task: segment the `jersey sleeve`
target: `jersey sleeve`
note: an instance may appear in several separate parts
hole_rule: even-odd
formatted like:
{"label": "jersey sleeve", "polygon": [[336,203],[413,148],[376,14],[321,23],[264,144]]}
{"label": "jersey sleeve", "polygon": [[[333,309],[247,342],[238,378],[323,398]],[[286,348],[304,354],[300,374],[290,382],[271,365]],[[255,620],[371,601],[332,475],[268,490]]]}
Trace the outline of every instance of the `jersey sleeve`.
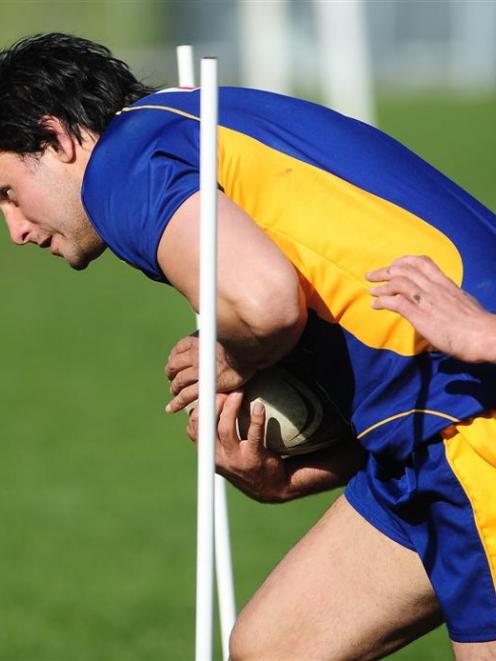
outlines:
{"label": "jersey sleeve", "polygon": [[146,109],[126,113],[114,120],[97,144],[88,165],[83,182],[82,199],[89,218],[95,229],[107,246],[121,259],[143,272],[152,280],[167,282],[157,262],[157,250],[164,231],[170,219],[181,204],[199,189],[198,141],[199,137],[198,124],[191,119],[175,116],[169,117],[164,113],[151,112]]}

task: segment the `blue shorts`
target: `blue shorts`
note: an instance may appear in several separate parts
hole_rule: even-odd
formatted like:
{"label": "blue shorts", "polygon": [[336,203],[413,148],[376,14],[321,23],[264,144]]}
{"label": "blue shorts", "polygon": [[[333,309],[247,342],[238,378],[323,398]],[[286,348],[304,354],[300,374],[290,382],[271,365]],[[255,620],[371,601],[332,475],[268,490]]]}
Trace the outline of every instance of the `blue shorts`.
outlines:
{"label": "blue shorts", "polygon": [[345,491],[348,502],[371,524],[391,539],[418,553],[424,565],[444,614],[451,639],[457,642],[480,642],[496,640],[496,412],[491,412],[468,421],[455,424],[414,451],[408,463],[401,465],[370,454],[365,468],[350,481]]}

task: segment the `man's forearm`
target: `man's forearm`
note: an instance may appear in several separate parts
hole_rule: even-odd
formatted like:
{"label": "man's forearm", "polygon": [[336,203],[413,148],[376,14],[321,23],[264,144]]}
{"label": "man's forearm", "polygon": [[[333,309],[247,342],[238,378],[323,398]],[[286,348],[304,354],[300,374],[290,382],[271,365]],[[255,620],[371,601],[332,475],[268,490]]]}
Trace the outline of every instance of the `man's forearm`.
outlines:
{"label": "man's forearm", "polygon": [[366,452],[358,443],[350,440],[330,447],[311,454],[293,458],[287,460],[289,476],[286,501],[340,487],[345,486],[353,475],[365,464]]}
{"label": "man's forearm", "polygon": [[[346,485],[353,475],[364,465],[366,453],[357,442],[349,441],[312,453],[297,457],[283,458],[273,456],[264,460],[264,470],[251,471],[240,465],[226,465],[218,464],[217,470],[236,487],[251,498],[259,502],[278,504],[341,487]],[[261,457],[263,452],[261,447]]]}

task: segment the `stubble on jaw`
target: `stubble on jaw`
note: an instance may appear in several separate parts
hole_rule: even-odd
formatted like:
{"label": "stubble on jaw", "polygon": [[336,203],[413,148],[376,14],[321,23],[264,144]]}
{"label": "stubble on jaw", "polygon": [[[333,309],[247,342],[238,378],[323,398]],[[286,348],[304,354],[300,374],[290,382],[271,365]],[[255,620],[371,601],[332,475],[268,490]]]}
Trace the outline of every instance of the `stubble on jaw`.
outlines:
{"label": "stubble on jaw", "polygon": [[84,219],[77,237],[74,239],[74,244],[77,248],[77,254],[74,254],[74,260],[67,255],[66,260],[73,269],[78,271],[85,270],[91,262],[98,258],[106,250],[106,245],[97,234],[88,219]]}

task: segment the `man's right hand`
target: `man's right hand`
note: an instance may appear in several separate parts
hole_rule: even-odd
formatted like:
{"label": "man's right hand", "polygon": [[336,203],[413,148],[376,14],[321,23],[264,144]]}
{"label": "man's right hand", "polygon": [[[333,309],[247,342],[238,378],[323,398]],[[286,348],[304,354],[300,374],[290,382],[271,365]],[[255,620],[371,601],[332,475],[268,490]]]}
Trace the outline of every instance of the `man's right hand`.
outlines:
{"label": "man's right hand", "polygon": [[[246,439],[239,439],[236,422],[242,401],[243,393],[238,391],[226,395],[217,395],[217,410],[218,424],[216,454],[216,462],[217,472],[222,475],[236,487],[250,497],[260,502],[278,503],[345,485],[350,478],[364,462],[365,453],[358,443],[353,441],[345,442],[317,452],[297,457],[284,458],[264,447],[264,434],[265,412],[263,407],[252,406],[251,419]],[[196,407],[190,415],[187,433],[196,444],[198,437],[198,410]]]}
{"label": "man's right hand", "polygon": [[[252,409],[251,420],[246,439],[240,439],[237,432],[236,422],[243,396],[243,392],[238,391],[225,395],[217,395],[217,411],[218,421],[216,455],[216,470],[236,487],[250,497],[261,502],[282,502],[290,499],[288,491],[288,473],[285,460],[265,448],[263,443],[265,415],[264,407],[256,404]],[[198,406],[190,415],[187,432],[191,439],[196,443],[198,438]]]}

